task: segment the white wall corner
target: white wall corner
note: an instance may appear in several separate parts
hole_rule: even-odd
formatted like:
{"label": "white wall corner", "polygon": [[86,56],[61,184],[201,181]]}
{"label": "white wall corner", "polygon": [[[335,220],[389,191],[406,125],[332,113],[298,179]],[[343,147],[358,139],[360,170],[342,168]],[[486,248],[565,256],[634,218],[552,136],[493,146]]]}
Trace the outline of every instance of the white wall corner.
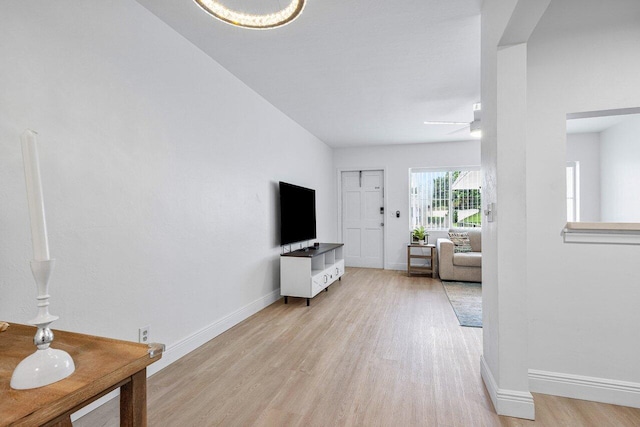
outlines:
{"label": "white wall corner", "polygon": [[498,45],[503,46],[513,45],[527,42],[550,3],[552,0],[518,0],[516,6],[511,15],[510,19]]}
{"label": "white wall corner", "polygon": [[536,370],[529,370],[529,382],[531,391],[544,394],[624,406],[640,408],[640,383],[627,382],[623,381],[576,375]]}
{"label": "white wall corner", "polygon": [[497,384],[494,377],[483,356],[481,356],[481,375],[486,387],[489,392],[491,399],[497,414],[507,416],[533,420],[535,419],[535,409],[533,397],[530,392],[525,392],[521,391],[500,389]]}

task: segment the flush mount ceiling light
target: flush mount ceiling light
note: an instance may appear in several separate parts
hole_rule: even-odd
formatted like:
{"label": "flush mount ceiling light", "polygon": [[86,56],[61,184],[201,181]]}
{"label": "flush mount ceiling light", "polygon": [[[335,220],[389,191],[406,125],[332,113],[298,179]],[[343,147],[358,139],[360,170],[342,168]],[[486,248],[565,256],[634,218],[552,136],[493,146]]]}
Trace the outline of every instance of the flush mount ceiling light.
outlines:
{"label": "flush mount ceiling light", "polygon": [[[201,8],[214,17],[228,24],[245,28],[254,29],[269,29],[279,27],[287,24],[293,21],[301,14],[305,4],[305,0],[292,0],[290,4],[281,10],[269,11],[262,13],[237,10],[236,8],[231,8],[217,0],[194,0]],[[264,3],[264,0],[253,0],[257,3]],[[226,0],[226,3],[233,3],[229,0]]]}

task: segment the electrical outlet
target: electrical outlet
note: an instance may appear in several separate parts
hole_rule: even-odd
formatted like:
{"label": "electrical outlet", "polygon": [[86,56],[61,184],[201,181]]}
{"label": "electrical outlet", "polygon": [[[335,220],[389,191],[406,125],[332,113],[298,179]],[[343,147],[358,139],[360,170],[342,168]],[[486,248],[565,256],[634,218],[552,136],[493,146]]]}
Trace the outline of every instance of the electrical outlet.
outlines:
{"label": "electrical outlet", "polygon": [[139,342],[142,343],[148,343],[149,341],[149,335],[150,327],[148,326],[144,326],[146,327],[139,328]]}

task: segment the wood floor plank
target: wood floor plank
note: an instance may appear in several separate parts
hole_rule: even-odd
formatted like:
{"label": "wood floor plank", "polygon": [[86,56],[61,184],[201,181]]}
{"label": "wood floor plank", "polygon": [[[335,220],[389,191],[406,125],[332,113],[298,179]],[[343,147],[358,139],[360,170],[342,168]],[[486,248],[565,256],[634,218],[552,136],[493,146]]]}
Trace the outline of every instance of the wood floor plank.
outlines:
{"label": "wood floor plank", "polygon": [[[345,276],[311,301],[308,308],[305,299],[289,298],[289,304],[278,301],[151,377],[148,382],[148,418],[150,426],[391,426],[554,426],[640,426],[640,409],[535,394],[536,422],[497,416],[480,376],[480,356],[482,349],[482,329],[460,327],[439,280],[423,277],[408,277],[403,272],[349,267]],[[77,421],[76,426],[118,426],[118,408],[116,399]]]}

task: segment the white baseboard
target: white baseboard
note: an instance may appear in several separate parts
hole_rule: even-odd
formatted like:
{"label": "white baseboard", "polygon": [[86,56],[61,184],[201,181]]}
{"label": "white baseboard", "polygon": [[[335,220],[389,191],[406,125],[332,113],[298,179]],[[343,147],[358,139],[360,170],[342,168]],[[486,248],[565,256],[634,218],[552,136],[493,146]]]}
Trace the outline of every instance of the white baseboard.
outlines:
{"label": "white baseboard", "polygon": [[[147,377],[151,376],[219,335],[234,326],[278,300],[280,297],[280,289],[276,289],[268,294],[250,303],[221,319],[210,325],[167,347],[160,360],[147,368]],[[115,397],[119,396],[119,389],[108,394],[73,414],[71,418],[74,421],[104,404]]]}
{"label": "white baseboard", "polygon": [[500,389],[497,384],[483,356],[481,356],[481,375],[489,393],[495,409],[498,414],[508,416],[533,420],[535,419],[535,410],[533,396],[528,392]]}
{"label": "white baseboard", "polygon": [[407,264],[405,263],[386,263],[384,269],[389,270],[397,270],[406,271],[407,269]]}
{"label": "white baseboard", "polygon": [[119,396],[119,389],[116,389],[101,398],[82,408],[76,412],[71,415],[71,421],[74,422],[80,418],[101,406],[111,400]]}
{"label": "white baseboard", "polygon": [[627,382],[623,381],[576,375],[536,370],[529,370],[530,391],[539,393],[611,404],[640,408],[640,383]]}

